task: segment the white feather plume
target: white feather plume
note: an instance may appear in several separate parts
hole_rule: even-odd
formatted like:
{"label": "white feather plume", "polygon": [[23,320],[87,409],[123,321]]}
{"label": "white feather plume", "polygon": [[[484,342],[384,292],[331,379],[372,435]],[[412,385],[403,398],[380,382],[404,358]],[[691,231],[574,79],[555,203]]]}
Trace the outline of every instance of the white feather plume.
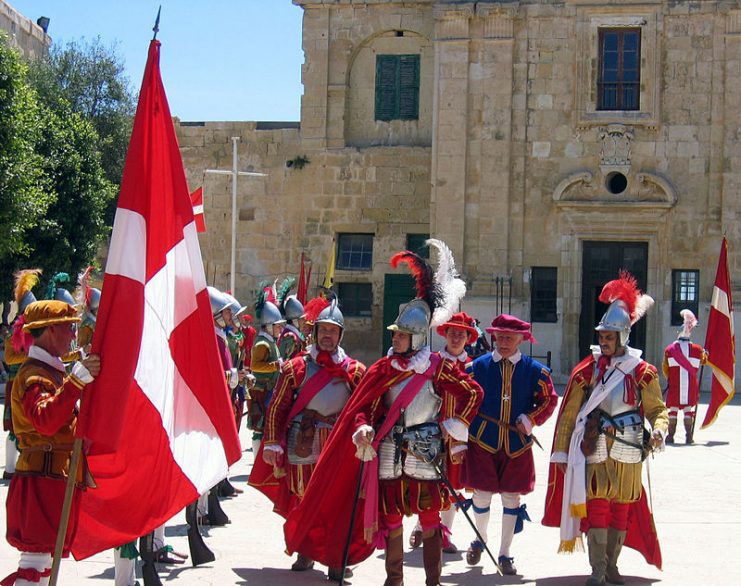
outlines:
{"label": "white feather plume", "polygon": [[640,320],[654,304],[654,299],[650,296],[646,294],[642,294],[637,298],[635,307],[634,316],[631,322],[631,325],[634,324]]}
{"label": "white feather plume", "polygon": [[431,327],[435,327],[449,321],[453,314],[458,310],[460,301],[466,295],[466,283],[460,278],[456,269],[452,252],[448,246],[440,240],[431,238],[426,241],[427,245],[436,249],[438,253],[438,265],[434,278],[442,297],[442,304],[434,310],[431,322]]}

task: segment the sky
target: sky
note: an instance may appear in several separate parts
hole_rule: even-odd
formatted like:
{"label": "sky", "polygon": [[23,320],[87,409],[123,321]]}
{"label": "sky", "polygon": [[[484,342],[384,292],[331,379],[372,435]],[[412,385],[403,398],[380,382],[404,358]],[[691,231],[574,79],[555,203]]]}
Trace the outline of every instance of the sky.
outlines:
{"label": "sky", "polygon": [[50,18],[48,32],[54,45],[100,37],[106,47],[116,46],[116,51],[125,63],[131,87],[137,92],[140,86],[158,7],[162,6],[158,39],[162,42],[160,64],[162,76],[172,114],[185,121],[299,121],[300,114],[302,50],[301,29],[303,10],[287,0],[81,0],[4,0],[34,22],[40,15]]}

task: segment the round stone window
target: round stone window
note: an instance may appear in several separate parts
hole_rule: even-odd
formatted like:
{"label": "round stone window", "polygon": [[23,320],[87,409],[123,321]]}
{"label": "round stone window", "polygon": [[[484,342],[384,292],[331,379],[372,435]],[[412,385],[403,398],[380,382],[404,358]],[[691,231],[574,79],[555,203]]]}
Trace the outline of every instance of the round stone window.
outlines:
{"label": "round stone window", "polygon": [[620,194],[624,192],[627,187],[627,179],[625,175],[619,172],[612,172],[607,175],[605,182],[605,185],[608,191],[613,194]]}

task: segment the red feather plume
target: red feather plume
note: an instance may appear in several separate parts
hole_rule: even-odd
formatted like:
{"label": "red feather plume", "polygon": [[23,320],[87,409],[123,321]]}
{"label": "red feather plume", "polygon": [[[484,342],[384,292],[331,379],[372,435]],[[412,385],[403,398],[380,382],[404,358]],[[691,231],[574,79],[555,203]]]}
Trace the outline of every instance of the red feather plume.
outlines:
{"label": "red feather plume", "polygon": [[304,305],[305,321],[312,324],[315,323],[318,316],[325,308],[329,306],[329,301],[325,298],[320,296],[311,299]]}
{"label": "red feather plume", "polygon": [[636,317],[636,308],[638,301],[642,294],[638,287],[637,279],[626,270],[621,270],[618,279],[609,282],[605,284],[600,294],[599,299],[602,303],[609,304],[617,300],[621,300],[626,304],[628,313],[633,321]]}
{"label": "red feather plume", "polygon": [[397,268],[399,264],[403,262],[408,265],[415,281],[416,295],[427,303],[432,311],[440,305],[440,293],[437,289],[432,268],[427,261],[411,251],[403,251],[395,254],[390,260],[391,268]]}

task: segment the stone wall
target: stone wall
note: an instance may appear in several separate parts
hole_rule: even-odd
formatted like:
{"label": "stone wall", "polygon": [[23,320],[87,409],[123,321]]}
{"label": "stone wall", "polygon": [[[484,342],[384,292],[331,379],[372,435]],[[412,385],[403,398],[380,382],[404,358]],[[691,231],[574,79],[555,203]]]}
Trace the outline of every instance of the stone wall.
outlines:
{"label": "stone wall", "polygon": [[0,29],[7,32],[11,45],[19,50],[23,56],[29,59],[34,59],[46,54],[51,43],[51,39],[35,21],[25,17],[4,0],[0,0]]}
{"label": "stone wall", "polygon": [[[407,233],[429,233],[448,242],[470,286],[464,305],[486,324],[501,307],[529,319],[531,266],[549,266],[558,268],[558,323],[534,324],[539,356],[550,350],[557,380],[563,382],[578,357],[579,317],[582,311],[582,255],[585,241],[647,242],[648,249],[647,290],[658,302],[647,318],[646,357],[655,362],[676,331],[669,323],[672,269],[700,270],[700,323],[706,323],[721,235],[726,233],[731,247],[730,268],[738,298],[740,262],[741,114],[735,104],[741,87],[741,10],[734,0],[687,2],[565,1],[393,2],[378,0],[293,0],[304,9],[304,90],[300,125],[281,128],[259,123],[225,123],[178,127],[191,188],[202,183],[204,168],[231,168],[231,136],[241,136],[240,168],[268,172],[267,179],[240,179],[237,295],[244,298],[259,279],[297,273],[302,250],[314,261],[314,277],[323,276],[333,235],[345,232],[375,233],[372,272],[338,272],[335,280],[373,283],[373,318],[353,321],[344,344],[370,361],[380,356],[385,273],[390,254],[404,247]],[[641,28],[641,98],[639,111],[607,112],[596,109],[598,31],[601,26]],[[375,54],[417,52],[421,55],[420,120],[383,123],[373,120]],[[207,233],[202,239],[209,281],[223,287],[228,280],[231,181],[225,176],[207,176],[205,181]],[[511,276],[511,306],[497,299],[496,276]],[[625,178],[625,190],[615,193],[607,186],[617,172]],[[311,160],[302,170],[285,165],[299,154]]]}

